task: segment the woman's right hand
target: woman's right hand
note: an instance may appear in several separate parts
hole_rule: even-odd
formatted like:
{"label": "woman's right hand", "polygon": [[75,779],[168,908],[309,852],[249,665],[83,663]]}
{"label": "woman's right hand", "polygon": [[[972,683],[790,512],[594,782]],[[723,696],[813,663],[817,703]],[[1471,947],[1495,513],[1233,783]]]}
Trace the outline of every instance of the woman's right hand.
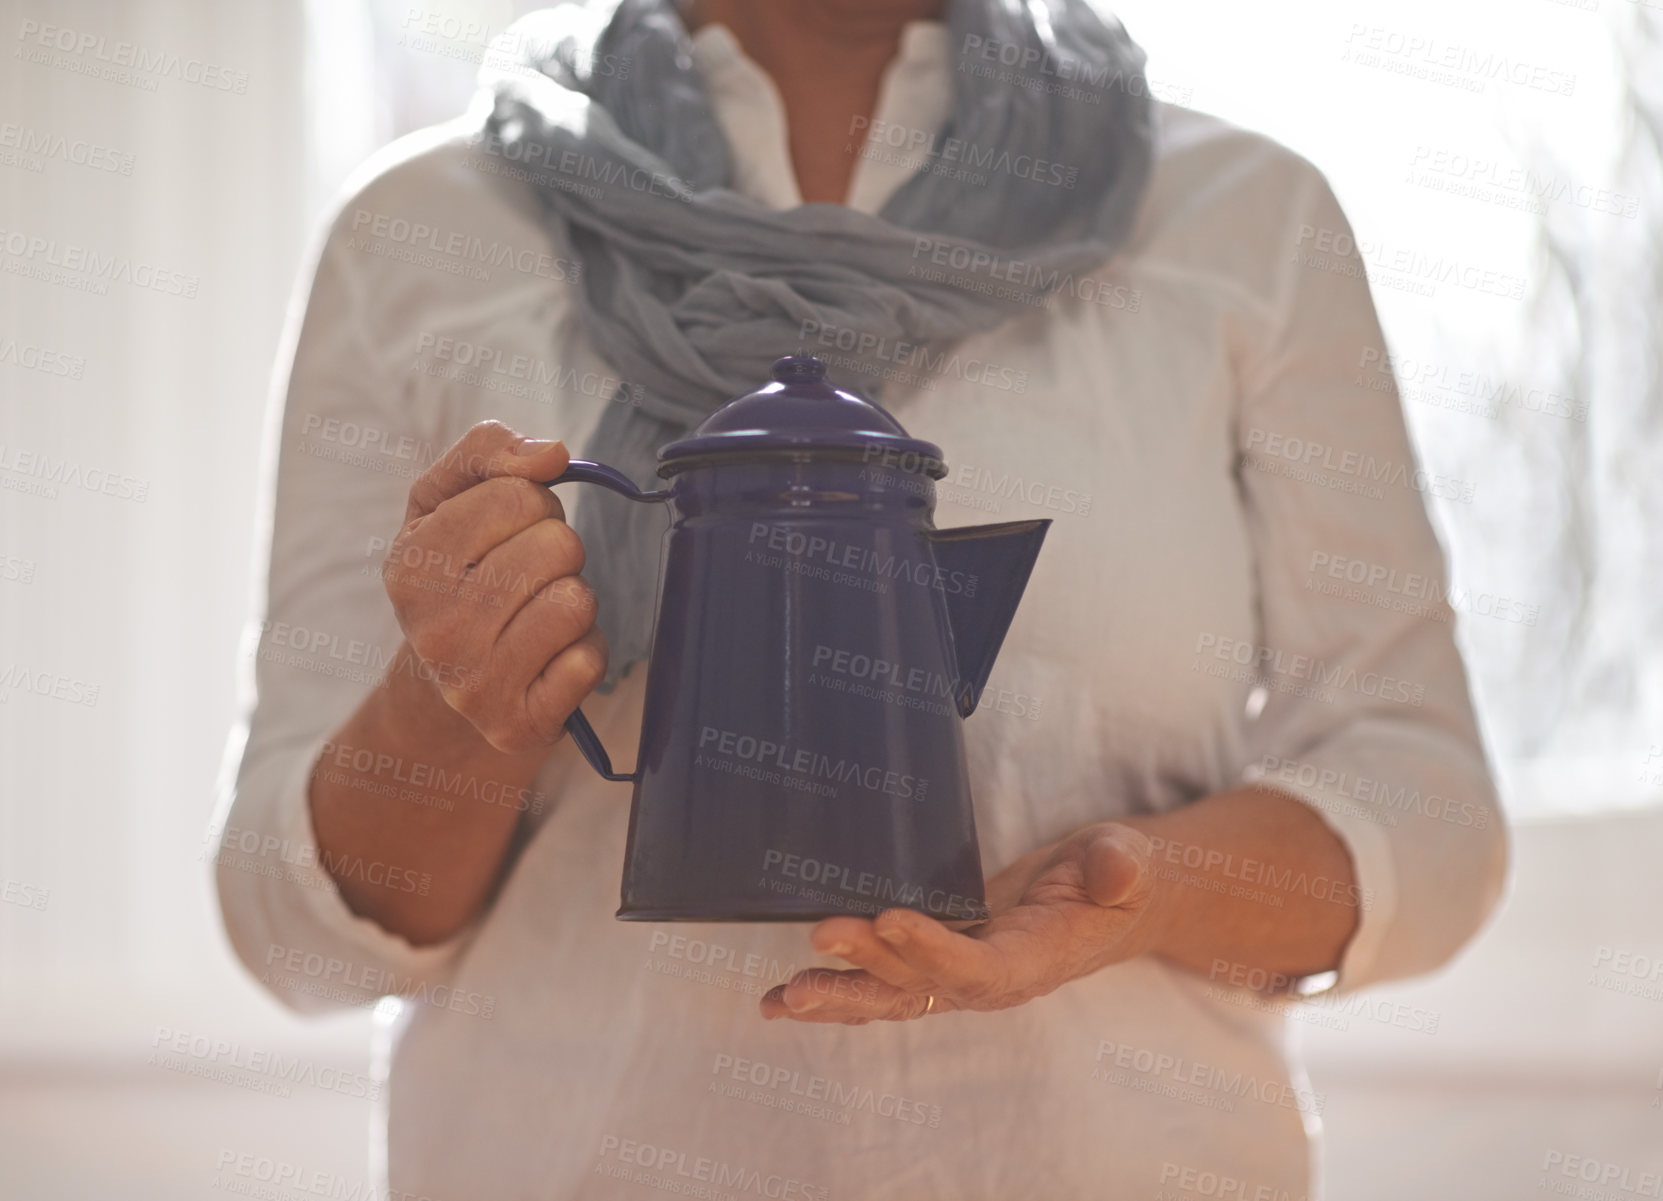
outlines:
{"label": "woman's right hand", "polygon": [[473,426],[411,486],[404,524],[383,562],[383,582],[408,645],[431,670],[425,672],[448,705],[467,720],[497,751],[514,754],[552,745],[561,737],[564,721],[604,677],[608,650],[595,620],[597,608],[593,592],[580,576],[586,553],[553,492],[538,481],[553,480],[565,470],[570,457],[562,442],[527,439],[499,422],[489,421]]}

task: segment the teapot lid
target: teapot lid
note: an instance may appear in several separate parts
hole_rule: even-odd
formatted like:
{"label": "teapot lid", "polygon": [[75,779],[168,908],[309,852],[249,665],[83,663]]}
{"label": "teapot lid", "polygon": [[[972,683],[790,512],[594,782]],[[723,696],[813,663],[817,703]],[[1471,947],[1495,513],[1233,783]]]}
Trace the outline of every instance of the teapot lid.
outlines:
{"label": "teapot lid", "polygon": [[939,446],[911,437],[895,418],[873,402],[827,382],[824,362],[811,355],[790,355],[773,363],[773,381],[718,408],[684,438],[664,446],[658,453],[660,475],[666,477],[692,464],[689,460],[729,454],[785,451],[814,456],[826,451],[842,458],[858,453],[863,458],[881,457],[885,466],[941,478],[947,473]]}

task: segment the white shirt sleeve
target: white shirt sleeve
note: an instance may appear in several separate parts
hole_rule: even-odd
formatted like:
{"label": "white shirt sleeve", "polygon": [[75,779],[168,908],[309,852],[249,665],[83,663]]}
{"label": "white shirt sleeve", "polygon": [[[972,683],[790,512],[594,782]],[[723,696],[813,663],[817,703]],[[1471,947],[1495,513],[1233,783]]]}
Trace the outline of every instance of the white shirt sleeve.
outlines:
{"label": "white shirt sleeve", "polygon": [[[392,266],[367,253],[352,227],[364,207],[383,208],[391,187],[382,174],[349,199],[327,235],[309,291],[296,297],[298,324],[284,393],[265,618],[260,625],[252,698],[233,789],[210,834],[222,914],[231,942],[244,963],[281,1001],[303,1011],[365,1002],[437,983],[446,976],[465,937],[420,949],[349,910],[319,856],[307,800],[310,777],[327,741],[373,687],[401,639],[379,575],[385,547],[401,526],[410,483],[440,451],[439,390],[410,368],[414,330],[397,342],[369,332],[368,325],[411,324],[412,287],[399,285]],[[349,869],[416,889],[422,882],[397,864],[349,864]]]}
{"label": "white shirt sleeve", "polygon": [[[570,320],[572,268],[558,255],[532,193],[474,144],[477,122],[468,116],[402,138],[359,168],[328,231],[312,281],[294,300],[282,404],[266,603],[244,729],[232,742],[237,772],[211,834],[222,915],[233,946],[248,967],[284,1001],[302,1010],[363,1003],[382,995],[414,993],[448,980],[472,932],[420,949],[349,910],[320,860],[307,801],[313,767],[354,753],[328,741],[383,675],[402,638],[379,574],[386,548],[402,525],[410,484],[475,422],[494,417],[528,434],[584,445],[618,384]],[[426,882],[397,863],[330,864],[396,888],[420,889]],[[411,804],[429,803],[443,764],[408,764],[391,771],[411,778]],[[555,754],[538,780],[539,789],[557,791],[574,757]],[[564,498],[573,517],[582,505],[581,489]],[[530,827],[541,812],[521,812]]]}
{"label": "white shirt sleeve", "polygon": [[[1304,163],[1284,237],[1271,248],[1279,257],[1273,334],[1266,349],[1247,365],[1236,434],[1245,514],[1256,559],[1260,638],[1252,653],[1267,693],[1262,713],[1248,725],[1249,777],[1312,805],[1348,847],[1357,876],[1359,925],[1344,954],[1335,986],[1347,989],[1428,972],[1443,964],[1477,931],[1499,898],[1506,874],[1507,840],[1453,634],[1442,553],[1426,514],[1423,492],[1462,496],[1467,484],[1428,476],[1416,464],[1392,375],[1375,369],[1385,345],[1350,228],[1324,177]],[[1326,892],[1326,882],[1292,880],[1290,886]]]}

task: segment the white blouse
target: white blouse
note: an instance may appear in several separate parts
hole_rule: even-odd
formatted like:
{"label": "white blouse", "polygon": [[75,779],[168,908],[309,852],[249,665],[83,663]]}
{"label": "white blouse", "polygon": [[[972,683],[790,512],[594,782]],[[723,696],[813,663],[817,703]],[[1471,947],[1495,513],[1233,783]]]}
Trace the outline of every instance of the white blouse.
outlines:
{"label": "white blouse", "polygon": [[[451,943],[418,949],[348,910],[318,859],[305,794],[314,763],[351,752],[328,744],[400,641],[377,571],[414,477],[470,425],[490,416],[581,450],[616,380],[577,326],[569,276],[528,192],[476,144],[477,122],[464,119],[402,139],[366,165],[349,189],[294,313],[273,513],[269,597],[239,773],[219,815],[218,891],[232,942],[250,969],[295,1009],[318,1010],[399,994],[385,1103],[392,1194],[442,1199],[701,1197],[934,1201],[1094,1198],[1300,1198],[1314,1192],[1310,1154],[1321,1104],[1289,1053],[1286,1018],[1239,964],[1196,975],[1148,958],[1105,969],[1018,1009],[851,1027],[761,1021],[757,997],[816,957],[801,925],[652,925],[614,921],[630,788],[600,781],[564,739],[528,793],[484,796],[457,785],[456,804],[510,804],[524,811],[519,857],[486,915]],[[1443,562],[1420,495],[1450,485],[1416,467],[1395,392],[1364,368],[1383,340],[1343,215],[1319,171],[1287,149],[1210,117],[1158,103],[1157,166],[1128,249],[1050,305],[964,343],[942,369],[892,383],[885,402],[912,434],[943,446],[950,473],[937,492],[941,527],[1042,516],[1055,520],[980,709],[964,727],[986,874],[1086,823],[1172,808],[1259,776],[1317,808],[1353,855],[1363,910],[1333,994],[1439,967],[1481,924],[1501,891],[1507,846],[1442,593]],[[779,94],[724,27],[710,26],[693,43],[736,158],[736,188],[770,207],[798,205]],[[871,212],[924,160],[882,131],[939,128],[951,97],[952,59],[942,24],[909,25],[851,186],[850,205]],[[633,762],[644,670],[584,707],[619,762]],[[1225,869],[1262,903],[1326,884],[1246,861]],[[438,765],[410,763],[396,773],[430,796]],[[1161,867],[1180,876],[1198,848],[1173,847]],[[820,350],[838,380],[835,341]]]}

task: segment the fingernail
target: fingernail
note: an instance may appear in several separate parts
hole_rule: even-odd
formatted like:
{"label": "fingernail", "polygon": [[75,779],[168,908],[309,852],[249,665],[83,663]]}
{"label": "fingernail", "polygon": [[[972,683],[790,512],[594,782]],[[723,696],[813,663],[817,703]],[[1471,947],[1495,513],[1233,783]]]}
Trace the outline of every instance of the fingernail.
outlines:
{"label": "fingernail", "polygon": [[532,457],[542,453],[554,446],[559,444],[557,440],[522,438],[510,447],[510,453],[517,457]]}
{"label": "fingernail", "polygon": [[907,935],[905,931],[896,927],[888,927],[877,931],[879,937],[892,945],[903,945],[907,940]]}
{"label": "fingernail", "polygon": [[826,954],[838,957],[847,957],[852,949],[851,945],[845,942],[839,942],[827,949]]}

